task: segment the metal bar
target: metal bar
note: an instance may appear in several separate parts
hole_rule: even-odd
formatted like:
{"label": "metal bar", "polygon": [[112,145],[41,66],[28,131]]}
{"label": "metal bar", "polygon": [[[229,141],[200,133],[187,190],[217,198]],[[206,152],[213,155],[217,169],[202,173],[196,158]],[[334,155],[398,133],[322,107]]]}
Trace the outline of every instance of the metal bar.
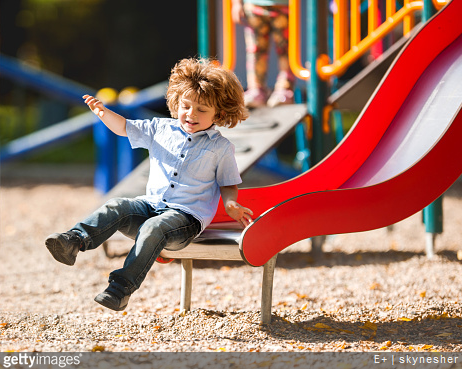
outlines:
{"label": "metal bar", "polygon": [[360,43],[347,52],[338,60],[329,65],[322,60],[318,64],[318,72],[322,79],[326,80],[332,76],[339,76],[355,61],[360,57],[376,42],[380,40],[401,23],[406,16],[418,10],[422,9],[423,5],[422,1],[413,1],[402,8],[384,22],[367,37],[363,39]]}
{"label": "metal bar", "polygon": [[368,35],[372,34],[374,32],[378,25],[378,0],[369,0],[368,15]]}
{"label": "metal bar", "polygon": [[350,21],[351,23],[350,28],[351,36],[350,47],[356,46],[360,41],[361,39],[361,13],[360,15],[361,9],[360,0],[351,0]]}
{"label": "metal bar", "polygon": [[386,18],[388,18],[392,16],[396,11],[396,0],[386,0]]}
{"label": "metal bar", "polygon": [[198,22],[197,20],[198,27],[198,52],[199,56],[205,58],[209,57],[210,53],[209,36],[209,19],[208,0],[198,0],[197,5]]}
{"label": "metal bar", "polygon": [[347,48],[347,19],[347,7],[346,0],[336,0],[336,11],[334,14],[334,60],[339,59],[345,52]]}
{"label": "metal bar", "polygon": [[[415,22],[414,18],[410,12],[409,14],[408,14],[404,17],[403,26],[403,35],[405,36],[409,34],[411,30],[414,26]],[[411,1],[412,0],[404,0],[404,4],[403,8],[404,8],[408,7]]]}
{"label": "metal bar", "polygon": [[181,274],[182,278],[181,283],[181,292],[180,307],[180,311],[189,311],[191,307],[191,302],[192,282],[192,278],[193,260],[189,259],[181,259]]}
{"label": "metal bar", "polygon": [[311,76],[307,87],[308,93],[308,112],[312,118],[313,135],[311,155],[312,159],[312,164],[316,164],[323,158],[324,154],[323,144],[324,140],[322,128],[323,116],[323,112],[326,100],[327,92],[326,84],[322,81],[316,68],[319,54],[325,54],[327,47],[326,32],[327,26],[322,28],[322,22],[327,22],[327,4],[323,2],[319,2],[315,0],[307,0],[307,18],[308,44],[307,48],[308,52],[308,58],[311,71]]}
{"label": "metal bar", "polygon": [[275,266],[276,264],[277,254],[271,258],[264,266],[262,282],[261,308],[261,323],[266,324],[271,324],[271,315],[272,297],[273,283]]}
{"label": "metal bar", "polygon": [[235,58],[236,60],[235,51],[235,27],[232,19],[231,12],[231,0],[223,0],[223,64],[222,62],[223,68],[230,70],[234,70],[235,66]]}
{"label": "metal bar", "polygon": [[289,21],[288,30],[289,34],[288,41],[288,52],[289,64],[292,71],[297,77],[301,79],[306,80],[310,78],[310,73],[307,69],[302,66],[300,48],[301,48],[300,25],[300,0],[289,0]]}
{"label": "metal bar", "polygon": [[126,103],[120,102],[118,103],[126,110],[134,109],[148,105],[151,107],[156,108],[165,105],[165,96],[167,89],[168,85],[168,81],[164,81],[139,91],[135,93],[133,93],[133,97],[130,102]]}
{"label": "metal bar", "polygon": [[[443,196],[441,196],[430,205],[423,209],[423,218],[425,226],[426,234],[426,255],[428,259],[433,258],[434,254],[434,246],[436,235],[443,232],[443,210],[442,208]],[[424,0],[424,6],[422,14],[422,21],[427,22],[436,12],[436,10],[432,1],[433,0]]]}
{"label": "metal bar", "polygon": [[55,98],[61,101],[66,101],[75,104],[81,104],[83,95],[87,93],[92,94],[96,93],[92,89],[59,76],[47,71],[42,70],[32,67],[13,58],[4,55],[0,55],[0,72],[2,76],[13,80],[25,86],[33,88],[48,96]]}
{"label": "metal bar", "polygon": [[36,149],[47,147],[55,143],[59,140],[64,141],[90,130],[97,120],[96,116],[92,112],[88,112],[56,124],[9,142],[0,152],[0,161],[5,162],[25,155]]}

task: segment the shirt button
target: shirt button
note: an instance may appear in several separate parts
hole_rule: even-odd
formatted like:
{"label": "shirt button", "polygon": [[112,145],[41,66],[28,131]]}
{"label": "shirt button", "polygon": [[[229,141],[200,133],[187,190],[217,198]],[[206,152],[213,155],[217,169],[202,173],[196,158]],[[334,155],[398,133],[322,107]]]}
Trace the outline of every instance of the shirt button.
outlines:
{"label": "shirt button", "polygon": [[167,202],[167,200],[165,199],[163,199],[163,202]]}
{"label": "shirt button", "polygon": [[174,184],[171,184],[171,188],[174,188]]}
{"label": "shirt button", "polygon": [[176,172],[175,171],[174,176],[177,176],[179,174]]}
{"label": "shirt button", "polygon": [[189,137],[188,140],[190,142],[193,140]]}
{"label": "shirt button", "polygon": [[180,157],[183,158],[186,156],[183,154],[181,154]]}

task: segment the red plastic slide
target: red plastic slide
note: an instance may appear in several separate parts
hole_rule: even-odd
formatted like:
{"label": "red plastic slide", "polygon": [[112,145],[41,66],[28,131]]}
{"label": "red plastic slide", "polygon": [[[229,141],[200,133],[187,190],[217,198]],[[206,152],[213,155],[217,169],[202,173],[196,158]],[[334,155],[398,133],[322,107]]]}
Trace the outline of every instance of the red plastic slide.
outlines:
{"label": "red plastic slide", "polygon": [[[427,23],[405,46],[386,75],[349,133],[334,151],[319,164],[304,174],[289,181],[272,186],[241,190],[239,196],[239,202],[253,210],[258,217],[243,233],[240,246],[244,260],[254,266],[262,265],[279,252],[297,241],[315,236],[365,231],[390,225],[408,217],[424,208],[444,193],[462,173],[462,72],[462,24],[459,19],[462,12],[462,0],[453,0]],[[221,207],[213,222],[224,222],[229,220]]]}

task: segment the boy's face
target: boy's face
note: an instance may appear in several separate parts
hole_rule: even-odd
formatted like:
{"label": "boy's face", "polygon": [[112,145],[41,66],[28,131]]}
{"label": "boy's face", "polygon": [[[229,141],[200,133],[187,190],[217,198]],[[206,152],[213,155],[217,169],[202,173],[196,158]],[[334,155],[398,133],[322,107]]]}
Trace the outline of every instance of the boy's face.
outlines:
{"label": "boy's face", "polygon": [[213,125],[216,114],[216,108],[202,103],[200,104],[195,96],[189,95],[184,97],[184,95],[180,98],[178,112],[178,118],[184,131],[190,134],[208,129]]}

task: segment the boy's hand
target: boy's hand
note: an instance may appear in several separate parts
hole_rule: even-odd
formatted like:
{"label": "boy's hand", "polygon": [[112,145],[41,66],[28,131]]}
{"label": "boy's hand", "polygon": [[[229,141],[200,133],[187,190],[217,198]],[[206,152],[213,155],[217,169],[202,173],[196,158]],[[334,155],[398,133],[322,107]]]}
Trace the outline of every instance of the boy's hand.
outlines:
{"label": "boy's hand", "polygon": [[105,112],[105,108],[102,102],[97,99],[97,98],[90,95],[85,95],[81,98],[85,99],[85,102],[92,111],[93,113],[97,115],[101,118],[103,117]]}
{"label": "boy's hand", "polygon": [[226,204],[225,209],[228,215],[235,220],[241,224],[245,227],[246,227],[253,222],[251,215],[253,215],[253,212],[249,209],[242,206],[235,201],[228,201]]}

